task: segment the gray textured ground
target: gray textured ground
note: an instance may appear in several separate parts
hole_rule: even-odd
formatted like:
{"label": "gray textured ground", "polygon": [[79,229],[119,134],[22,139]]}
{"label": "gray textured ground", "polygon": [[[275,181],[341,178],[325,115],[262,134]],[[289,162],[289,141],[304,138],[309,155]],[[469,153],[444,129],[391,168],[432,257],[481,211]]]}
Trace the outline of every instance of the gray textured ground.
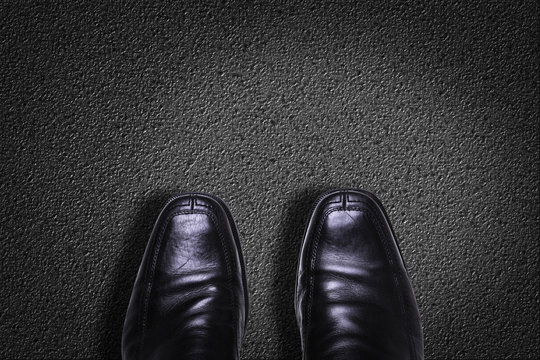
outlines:
{"label": "gray textured ground", "polygon": [[323,4],[310,2],[244,5],[226,2],[209,5],[162,4],[99,6],[91,2],[66,5],[0,5],[1,132],[0,235],[0,358],[118,358],[123,318],[138,265],[159,209],[169,195],[192,190],[214,193],[228,202],[237,220],[247,263],[252,308],[243,354],[245,359],[299,359],[300,349],[293,309],[293,286],[296,257],[310,204],[320,191],[337,187],[365,188],[378,194],[389,211],[411,274],[423,321],[427,358],[483,359],[504,358],[534,358],[540,355],[538,262],[539,244],[539,131],[538,4],[534,1],[406,3],[396,4],[383,1]]}

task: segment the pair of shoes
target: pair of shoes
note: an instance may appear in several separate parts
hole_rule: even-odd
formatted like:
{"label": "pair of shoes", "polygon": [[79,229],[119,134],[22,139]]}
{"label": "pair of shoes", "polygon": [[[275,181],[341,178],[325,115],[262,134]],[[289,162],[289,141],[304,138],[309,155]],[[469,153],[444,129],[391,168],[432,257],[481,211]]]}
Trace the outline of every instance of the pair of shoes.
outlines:
{"label": "pair of shoes", "polygon": [[[303,360],[326,359],[423,359],[423,338],[418,310],[412,288],[388,218],[379,200],[371,193],[360,190],[334,190],[320,196],[314,206],[304,237],[299,257],[295,296],[295,310],[300,331]],[[246,273],[237,230],[230,211],[222,200],[203,193],[189,193],[173,197],[165,205],[158,218],[139,269],[126,315],[122,339],[122,359],[239,359],[241,342],[245,332],[248,313],[248,297]]]}

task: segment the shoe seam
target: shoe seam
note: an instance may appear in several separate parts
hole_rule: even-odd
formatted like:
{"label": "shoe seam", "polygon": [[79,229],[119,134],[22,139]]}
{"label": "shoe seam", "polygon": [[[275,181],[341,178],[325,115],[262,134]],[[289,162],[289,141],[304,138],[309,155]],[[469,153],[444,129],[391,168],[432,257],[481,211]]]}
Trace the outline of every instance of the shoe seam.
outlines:
{"label": "shoe seam", "polygon": [[[249,306],[249,295],[247,279],[247,274],[245,262],[245,259],[242,252],[240,234],[230,209],[227,204],[219,197],[207,193],[199,192],[192,192],[183,195],[186,195],[195,197],[195,205],[211,208],[215,212],[223,212],[228,223],[229,223],[235,245],[234,253],[238,256],[240,273],[241,273],[242,287],[245,308],[244,313],[245,318],[243,325],[242,323],[241,339],[243,339],[247,327]],[[200,204],[197,200],[201,197],[208,200],[212,200],[213,201],[207,204],[201,200]],[[239,348],[237,352],[241,352]]]}
{"label": "shoe seam", "polygon": [[[232,234],[235,246],[232,252],[238,257],[240,274],[241,274],[241,284],[244,302],[244,322],[240,325],[239,343],[237,351],[237,357],[240,357],[241,343],[245,335],[248,321],[249,303],[249,294],[247,280],[247,274],[244,257],[242,251],[240,242],[240,234],[231,212],[227,204],[220,198],[216,196],[200,192],[198,193],[191,193],[188,195],[197,196],[194,203],[198,206],[201,206],[212,209],[213,212],[219,213],[223,212],[228,223]],[[212,200],[211,202],[199,201],[199,196],[201,196],[208,200]]]}
{"label": "shoe seam", "polygon": [[[413,345],[411,334],[412,329],[409,318],[406,312],[406,305],[410,305],[406,297],[402,294],[401,290],[406,282],[403,278],[403,273],[400,271],[396,271],[396,266],[390,255],[390,251],[387,237],[381,236],[383,240],[381,241],[385,250],[386,255],[392,269],[395,287],[395,291],[399,300],[401,313],[404,324],[409,345],[409,354],[413,360],[417,358],[415,354],[415,349]],[[374,222],[379,235],[387,235],[390,238],[395,238],[388,231],[387,227],[382,226],[380,217],[375,214],[371,208],[366,213],[367,218]]]}

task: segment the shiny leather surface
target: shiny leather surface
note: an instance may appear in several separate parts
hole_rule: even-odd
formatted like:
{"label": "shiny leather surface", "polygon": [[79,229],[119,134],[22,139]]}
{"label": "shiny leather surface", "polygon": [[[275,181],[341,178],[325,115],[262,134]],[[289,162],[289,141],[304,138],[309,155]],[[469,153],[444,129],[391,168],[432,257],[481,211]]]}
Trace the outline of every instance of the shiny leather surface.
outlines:
{"label": "shiny leather surface", "polygon": [[247,288],[243,260],[239,244],[237,231],[229,211],[221,200],[204,194],[181,194],[169,200],[159,216],[146,249],[134,286],[125,321],[122,342],[122,355],[124,360],[145,359],[238,359],[247,317]]}
{"label": "shiny leather surface", "polygon": [[305,360],[326,359],[423,359],[423,339],[419,315],[415,298],[396,240],[385,212],[379,200],[371,193],[354,190],[337,190],[324,195],[316,204],[304,236],[298,268],[295,305]]}

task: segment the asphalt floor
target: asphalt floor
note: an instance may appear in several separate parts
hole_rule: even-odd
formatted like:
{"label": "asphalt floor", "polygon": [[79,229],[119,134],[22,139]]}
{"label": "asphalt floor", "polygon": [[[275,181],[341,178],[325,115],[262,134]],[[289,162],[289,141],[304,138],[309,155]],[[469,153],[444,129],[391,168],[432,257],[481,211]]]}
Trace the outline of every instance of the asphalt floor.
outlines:
{"label": "asphalt floor", "polygon": [[242,359],[300,359],[301,353],[293,306],[294,276],[300,241],[312,202],[320,192],[334,188],[359,188],[375,192],[385,205],[398,237],[419,304],[427,359],[534,359],[540,356],[539,338],[539,62],[538,3],[534,1],[328,2],[201,2],[101,4],[75,1],[60,4],[3,2],[0,6],[0,261],[0,357],[4,359],[48,359],[119,358],[122,325],[135,275],[158,212],[168,197],[180,192],[199,191],[215,194],[228,203],[238,225],[247,266],[251,306]]}

